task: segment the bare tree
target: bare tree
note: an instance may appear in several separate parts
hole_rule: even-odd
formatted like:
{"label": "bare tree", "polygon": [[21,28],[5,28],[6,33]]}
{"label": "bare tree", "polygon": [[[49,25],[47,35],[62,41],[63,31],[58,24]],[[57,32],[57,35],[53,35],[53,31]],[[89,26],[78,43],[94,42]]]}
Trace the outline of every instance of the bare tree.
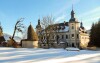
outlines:
{"label": "bare tree", "polygon": [[22,25],[23,18],[20,18],[16,23],[15,25],[13,34],[12,39],[14,38],[16,31],[23,33],[22,27],[23,28],[25,28],[23,24]]}
{"label": "bare tree", "polygon": [[17,45],[17,43],[14,39],[15,35],[17,31],[23,33],[23,29],[25,28],[23,24],[22,25],[23,18],[22,18],[18,20],[15,25],[13,35],[13,36],[8,38],[11,40],[8,40],[7,45],[7,46],[12,47],[12,46],[16,48],[16,47],[20,47],[18,43]]}
{"label": "bare tree", "polygon": [[25,25],[24,28],[22,35],[22,39],[27,39],[27,27]]}
{"label": "bare tree", "polygon": [[52,35],[53,30],[54,18],[51,16],[46,16],[42,18],[42,22],[41,23],[42,27],[44,30],[44,35],[42,36],[45,36],[46,42],[48,45],[48,49],[50,46],[49,47],[50,42],[50,38]]}

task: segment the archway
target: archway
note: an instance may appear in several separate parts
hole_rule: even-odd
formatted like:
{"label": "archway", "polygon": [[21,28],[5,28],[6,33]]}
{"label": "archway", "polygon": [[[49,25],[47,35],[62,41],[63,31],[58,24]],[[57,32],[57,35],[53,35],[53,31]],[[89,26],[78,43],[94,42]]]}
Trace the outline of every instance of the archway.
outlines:
{"label": "archway", "polygon": [[72,43],[72,47],[75,47],[74,43]]}

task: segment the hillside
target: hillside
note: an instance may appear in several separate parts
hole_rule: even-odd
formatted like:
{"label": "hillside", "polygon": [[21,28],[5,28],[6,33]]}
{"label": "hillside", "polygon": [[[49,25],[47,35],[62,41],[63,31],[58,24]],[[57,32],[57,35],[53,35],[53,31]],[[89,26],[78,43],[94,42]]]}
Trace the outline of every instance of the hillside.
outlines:
{"label": "hillside", "polygon": [[[6,33],[4,33],[4,37],[6,41],[10,39],[8,38],[12,36]],[[20,42],[21,38],[17,36],[15,36],[14,39],[18,42]]]}

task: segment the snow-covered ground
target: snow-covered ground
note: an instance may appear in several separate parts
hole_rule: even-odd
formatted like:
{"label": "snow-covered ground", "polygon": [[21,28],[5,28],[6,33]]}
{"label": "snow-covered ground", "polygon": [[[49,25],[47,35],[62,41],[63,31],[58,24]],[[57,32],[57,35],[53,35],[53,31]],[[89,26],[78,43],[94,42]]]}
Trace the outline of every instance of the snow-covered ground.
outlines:
{"label": "snow-covered ground", "polygon": [[43,49],[37,48],[39,49],[27,48],[10,48],[0,47],[0,63],[100,63],[100,51],[91,51],[87,50],[75,51],[69,51],[62,49]]}

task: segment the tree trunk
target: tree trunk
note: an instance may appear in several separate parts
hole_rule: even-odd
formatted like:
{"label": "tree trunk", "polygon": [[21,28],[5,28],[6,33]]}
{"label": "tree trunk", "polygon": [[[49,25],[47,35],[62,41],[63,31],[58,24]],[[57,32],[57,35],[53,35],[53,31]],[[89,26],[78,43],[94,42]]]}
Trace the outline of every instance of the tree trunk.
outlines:
{"label": "tree trunk", "polygon": [[12,38],[13,39],[15,35],[16,29],[16,25],[14,31]]}

